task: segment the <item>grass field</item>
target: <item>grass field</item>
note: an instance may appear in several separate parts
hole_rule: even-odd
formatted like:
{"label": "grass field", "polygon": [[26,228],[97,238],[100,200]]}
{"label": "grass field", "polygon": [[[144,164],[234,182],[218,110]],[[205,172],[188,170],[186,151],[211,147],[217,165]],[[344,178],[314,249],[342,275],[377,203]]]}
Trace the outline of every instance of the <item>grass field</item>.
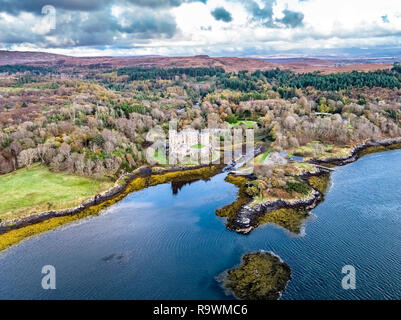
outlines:
{"label": "grass field", "polygon": [[156,150],[154,154],[154,157],[157,162],[162,165],[166,165],[168,164],[168,160],[166,156],[161,152],[158,151],[160,150]]}
{"label": "grass field", "polygon": [[28,168],[24,168],[8,174],[0,176],[0,219],[4,221],[36,213],[52,210],[60,210],[76,206],[95,195],[112,187],[114,183],[109,180],[99,180],[61,173],[53,173],[46,167],[36,164]]}
{"label": "grass field", "polygon": [[234,123],[231,123],[230,126],[232,128],[234,128],[240,125],[245,125],[248,129],[252,129],[253,127],[256,123],[255,121],[244,121],[240,120],[242,121],[238,121]]}
{"label": "grass field", "polygon": [[205,146],[201,144],[199,144],[191,146],[191,148],[196,149],[203,149]]}
{"label": "grass field", "polygon": [[21,87],[0,87],[0,92],[8,93],[24,91],[38,91],[41,90],[37,88]]}
{"label": "grass field", "polygon": [[264,153],[259,155],[254,159],[255,163],[256,164],[260,164],[264,162],[269,154],[270,154],[272,150],[270,149]]}
{"label": "grass field", "polygon": [[294,150],[292,150],[294,155],[304,157],[305,162],[306,161],[312,158],[323,160],[329,158],[343,158],[349,155],[351,151],[351,147],[341,147],[333,145],[328,144],[324,144],[318,141],[313,141],[304,146],[299,147]]}

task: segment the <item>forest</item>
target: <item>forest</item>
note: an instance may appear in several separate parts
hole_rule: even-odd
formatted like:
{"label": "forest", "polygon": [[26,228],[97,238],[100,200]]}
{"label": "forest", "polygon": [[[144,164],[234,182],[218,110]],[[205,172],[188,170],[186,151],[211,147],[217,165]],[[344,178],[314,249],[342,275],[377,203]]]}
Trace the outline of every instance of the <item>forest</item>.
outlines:
{"label": "forest", "polygon": [[264,71],[229,73],[220,68],[129,68],[95,71],[91,69],[77,69],[71,74],[54,68],[45,68],[14,65],[1,67],[0,86],[0,173],[4,174],[39,162],[56,172],[68,172],[83,176],[116,178],[146,164],[147,135],[150,129],[159,126],[167,132],[169,120],[177,120],[179,129],[188,128],[201,129],[206,127],[229,128],[235,127],[254,128],[259,143],[276,152],[289,151],[304,147],[311,154],[325,153],[328,145],[340,147],[351,146],[366,140],[401,136],[400,64],[395,64],[391,70],[378,71],[366,73],[358,72],[325,75],[316,73],[298,74],[277,69]]}
{"label": "forest", "polygon": [[127,75],[130,81],[141,80],[155,80],[153,79],[171,80],[178,76],[184,75],[190,77],[199,78],[203,78],[206,76],[219,76],[225,73],[224,69],[220,68],[170,68],[168,69],[156,68],[122,68],[117,70],[119,76],[122,75]]}

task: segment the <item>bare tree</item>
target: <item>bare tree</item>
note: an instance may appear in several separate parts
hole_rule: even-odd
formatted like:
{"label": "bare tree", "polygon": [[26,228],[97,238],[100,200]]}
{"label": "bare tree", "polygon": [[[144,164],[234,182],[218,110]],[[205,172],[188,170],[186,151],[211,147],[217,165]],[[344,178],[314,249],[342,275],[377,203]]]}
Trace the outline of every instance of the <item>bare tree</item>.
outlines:
{"label": "bare tree", "polygon": [[32,149],[28,149],[21,151],[18,157],[18,163],[19,167],[23,167],[30,166],[37,158],[37,154],[36,149],[30,148]]}

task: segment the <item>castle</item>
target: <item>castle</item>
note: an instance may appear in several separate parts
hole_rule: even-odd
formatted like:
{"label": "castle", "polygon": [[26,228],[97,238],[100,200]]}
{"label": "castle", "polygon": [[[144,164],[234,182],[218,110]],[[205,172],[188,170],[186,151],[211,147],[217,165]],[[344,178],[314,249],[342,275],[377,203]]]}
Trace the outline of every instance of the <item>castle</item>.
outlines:
{"label": "castle", "polygon": [[200,131],[192,129],[185,129],[179,132],[175,130],[169,130],[169,163],[180,163],[185,161],[185,159],[191,159],[191,161],[199,161],[200,158],[203,164],[207,164],[211,162],[210,157],[213,153],[213,143],[211,143],[211,137],[209,131]]}

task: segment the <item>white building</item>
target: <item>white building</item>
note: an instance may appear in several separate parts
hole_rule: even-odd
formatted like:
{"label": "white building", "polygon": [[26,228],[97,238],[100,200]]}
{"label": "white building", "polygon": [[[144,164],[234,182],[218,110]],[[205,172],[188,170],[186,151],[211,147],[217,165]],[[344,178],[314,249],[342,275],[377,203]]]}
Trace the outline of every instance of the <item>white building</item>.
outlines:
{"label": "white building", "polygon": [[186,162],[186,160],[190,159],[190,162],[199,162],[200,158],[202,160],[202,164],[210,163],[210,155],[213,154],[213,148],[210,139],[210,135],[208,131],[202,132],[192,129],[186,129],[178,133],[176,130],[169,130],[169,160],[170,164],[181,163]]}

